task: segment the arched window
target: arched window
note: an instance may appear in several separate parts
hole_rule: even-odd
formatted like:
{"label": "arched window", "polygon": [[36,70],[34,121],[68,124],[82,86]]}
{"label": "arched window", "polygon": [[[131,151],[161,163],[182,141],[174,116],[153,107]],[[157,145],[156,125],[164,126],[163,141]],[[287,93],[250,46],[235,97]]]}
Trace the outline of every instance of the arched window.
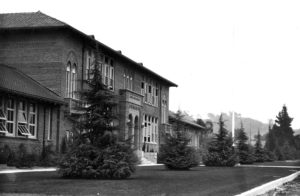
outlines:
{"label": "arched window", "polygon": [[75,62],[72,66],[70,62],[68,62],[66,69],[66,97],[69,98],[76,98],[75,91],[76,93],[76,89],[77,73],[76,66]]}
{"label": "arched window", "polygon": [[71,91],[70,86],[71,72],[70,74],[71,68],[71,64],[69,61],[66,68],[66,97],[70,97],[70,93]]}
{"label": "arched window", "polygon": [[76,93],[75,95],[76,89],[77,74],[76,71],[76,64],[73,64],[72,69],[72,85],[71,83],[72,87],[72,91],[71,94],[72,92],[71,98],[76,98]]}

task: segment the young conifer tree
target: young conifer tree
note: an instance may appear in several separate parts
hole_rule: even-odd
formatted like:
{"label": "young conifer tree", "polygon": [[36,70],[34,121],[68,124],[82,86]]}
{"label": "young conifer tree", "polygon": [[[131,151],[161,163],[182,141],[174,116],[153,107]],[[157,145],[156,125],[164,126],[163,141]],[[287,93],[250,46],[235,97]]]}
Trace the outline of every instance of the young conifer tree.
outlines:
{"label": "young conifer tree", "polygon": [[255,162],[262,162],[266,161],[267,157],[265,156],[267,156],[265,151],[262,146],[261,141],[261,137],[260,132],[258,129],[257,139],[255,144],[254,149]]}
{"label": "young conifer tree", "polygon": [[237,132],[237,151],[239,159],[239,162],[242,164],[250,164],[254,162],[254,158],[249,147],[249,144],[247,144],[248,138],[245,131],[244,130],[243,124],[241,121],[241,126],[239,130]]}
{"label": "young conifer tree", "polygon": [[167,135],[165,138],[165,144],[161,146],[159,155],[159,159],[168,169],[179,170],[186,170],[199,165],[199,156],[195,149],[193,147],[189,146],[190,139],[185,131],[185,129],[184,125],[182,121],[183,115],[181,111],[177,111],[175,115],[175,122],[174,120],[172,135]]}
{"label": "young conifer tree", "polygon": [[227,166],[231,167],[235,165],[237,162],[237,156],[234,149],[233,144],[232,138],[228,136],[228,132],[225,127],[225,124],[223,120],[221,115],[219,119],[219,130],[218,134],[215,135],[215,137],[208,145],[207,153],[203,156],[203,161],[206,166]]}
{"label": "young conifer tree", "polygon": [[84,112],[80,118],[80,122],[76,124],[76,128],[78,135],[71,150],[63,157],[60,163],[60,174],[64,177],[89,178],[93,178],[97,179],[108,178],[120,179],[129,177],[135,170],[135,166],[137,162],[137,158],[133,150],[129,141],[125,141],[120,138],[118,134],[119,129],[115,124],[118,119],[116,114],[117,100],[116,95],[103,84],[101,73],[101,64],[99,56],[99,52],[96,52],[96,56],[93,70],[90,79],[86,81],[88,87],[86,91],[81,92],[82,99],[86,101],[86,106],[81,108]]}

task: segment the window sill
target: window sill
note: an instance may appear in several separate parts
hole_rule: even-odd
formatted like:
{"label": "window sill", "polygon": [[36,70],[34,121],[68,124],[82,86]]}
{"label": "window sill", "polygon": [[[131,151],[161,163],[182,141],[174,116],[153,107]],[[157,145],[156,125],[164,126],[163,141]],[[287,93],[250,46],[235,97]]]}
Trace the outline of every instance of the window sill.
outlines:
{"label": "window sill", "polygon": [[10,136],[6,136],[0,135],[0,138],[15,139],[25,140],[36,141],[40,141],[36,138],[30,138],[22,137]]}

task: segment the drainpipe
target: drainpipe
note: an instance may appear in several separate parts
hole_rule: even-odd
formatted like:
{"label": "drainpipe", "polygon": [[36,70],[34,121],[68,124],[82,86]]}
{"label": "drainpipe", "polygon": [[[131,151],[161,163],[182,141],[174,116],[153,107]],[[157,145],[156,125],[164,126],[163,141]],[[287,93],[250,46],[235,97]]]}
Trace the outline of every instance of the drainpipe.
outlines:
{"label": "drainpipe", "polygon": [[59,140],[60,126],[60,107],[62,106],[58,106],[57,109],[57,126],[56,141],[56,152],[59,152]]}
{"label": "drainpipe", "polygon": [[45,132],[46,126],[46,108],[44,105],[44,119],[43,134],[42,149],[42,159],[46,158],[45,157],[45,134],[46,130]]}
{"label": "drainpipe", "polygon": [[81,84],[81,90],[83,90],[83,86],[84,76],[84,48],[85,48],[83,43],[82,50],[82,69]]}

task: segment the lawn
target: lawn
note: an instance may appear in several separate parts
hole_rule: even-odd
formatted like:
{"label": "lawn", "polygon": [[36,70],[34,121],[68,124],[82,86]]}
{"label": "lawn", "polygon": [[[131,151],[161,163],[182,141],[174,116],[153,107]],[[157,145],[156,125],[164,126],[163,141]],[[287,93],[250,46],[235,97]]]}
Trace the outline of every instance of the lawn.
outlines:
{"label": "lawn", "polygon": [[77,195],[101,195],[128,195],[132,196],[139,195],[220,195],[234,195],[243,192],[252,188],[295,172],[295,170],[284,168],[257,168],[237,167],[231,168],[209,167],[197,167],[188,171],[171,171],[167,170],[162,166],[151,166],[147,167],[138,167],[137,172],[130,178],[126,180],[93,180],[71,179],[61,179],[56,172],[39,172],[8,174],[0,174],[0,193],[31,193],[44,194]]}
{"label": "lawn", "polygon": [[293,160],[289,161],[281,161],[267,162],[259,163],[255,163],[252,165],[256,165],[271,166],[298,166],[299,168],[300,164],[300,160]]}

